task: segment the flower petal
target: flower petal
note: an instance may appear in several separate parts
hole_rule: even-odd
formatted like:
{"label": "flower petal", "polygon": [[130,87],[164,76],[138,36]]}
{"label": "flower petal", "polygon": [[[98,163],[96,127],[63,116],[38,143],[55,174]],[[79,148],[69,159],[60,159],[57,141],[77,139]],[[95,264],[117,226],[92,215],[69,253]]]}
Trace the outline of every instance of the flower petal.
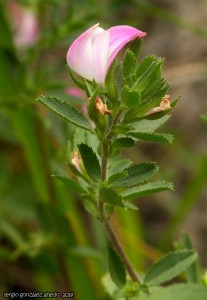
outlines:
{"label": "flower petal", "polygon": [[119,25],[121,26],[115,26],[108,29],[108,31],[110,34],[109,54],[108,64],[108,68],[109,68],[114,59],[120,50],[129,42],[137,38],[141,38],[147,35],[146,34],[146,33],[139,30],[133,27],[124,25]]}
{"label": "flower petal", "polygon": [[102,85],[104,85],[105,79],[107,72],[108,68],[107,67],[108,58],[109,42],[110,35],[108,31],[103,30],[103,31],[98,33],[94,38],[93,45],[92,44],[93,53],[93,57],[94,69],[93,67],[94,73],[94,78],[96,82]]}
{"label": "flower petal", "polygon": [[90,28],[77,38],[73,43],[69,49],[67,53],[67,62],[70,68],[79,75],[89,80],[93,80],[93,66],[92,45],[92,37],[94,32],[98,26],[100,24],[96,24]]}

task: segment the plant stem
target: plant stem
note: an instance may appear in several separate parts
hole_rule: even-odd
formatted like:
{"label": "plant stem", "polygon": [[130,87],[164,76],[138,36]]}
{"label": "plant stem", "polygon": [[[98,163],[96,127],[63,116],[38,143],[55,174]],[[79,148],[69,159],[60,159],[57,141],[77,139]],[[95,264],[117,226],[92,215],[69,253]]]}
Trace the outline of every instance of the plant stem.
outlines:
{"label": "plant stem", "polygon": [[[138,283],[140,283],[139,279],[136,273],[130,263],[118,239],[114,230],[109,221],[109,220],[106,219],[104,207],[104,203],[99,196],[99,212],[100,216],[104,223],[105,228],[109,238],[112,244],[120,256],[126,269],[128,272],[132,280]],[[107,143],[103,143],[102,154],[102,177],[101,175],[102,183],[106,181],[107,164],[108,156],[108,147]]]}

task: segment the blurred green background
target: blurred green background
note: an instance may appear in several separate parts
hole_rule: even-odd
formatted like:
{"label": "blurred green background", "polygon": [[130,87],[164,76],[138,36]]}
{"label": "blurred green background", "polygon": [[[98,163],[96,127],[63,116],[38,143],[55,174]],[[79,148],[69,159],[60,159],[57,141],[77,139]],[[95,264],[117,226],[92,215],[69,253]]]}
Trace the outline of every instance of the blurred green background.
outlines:
{"label": "blurred green background", "polygon": [[[172,145],[144,144],[138,148],[132,148],[123,154],[136,162],[147,160],[157,161],[160,166],[159,178],[174,182],[176,192],[166,192],[136,201],[140,210],[136,212],[117,211],[113,223],[126,251],[137,270],[144,271],[149,264],[173,246],[174,242],[184,230],[188,232],[200,257],[203,267],[207,267],[207,204],[206,200],[207,166],[207,127],[200,116],[207,111],[207,0],[174,1],[162,0],[146,1],[140,0],[75,0],[30,0],[0,0],[0,6],[0,292],[59,291],[74,291],[76,299],[108,299],[100,280],[107,270],[105,263],[105,239],[100,224],[89,216],[81,204],[81,199],[50,176],[57,167],[67,170],[67,142],[72,138],[73,128],[41,106],[34,100],[40,95],[47,94],[60,96],[79,108],[88,99],[74,97],[68,93],[68,88],[73,87],[65,67],[67,49],[77,36],[89,27],[99,22],[101,27],[106,29],[112,26],[123,24],[130,25],[148,33],[143,44],[141,56],[152,54],[166,58],[164,75],[171,84],[170,95],[171,99],[182,95],[165,130],[174,134],[174,141]],[[33,34],[34,40],[26,42],[17,37],[20,32],[24,13],[23,8],[32,13],[36,28]],[[26,29],[32,24],[27,23]]]}

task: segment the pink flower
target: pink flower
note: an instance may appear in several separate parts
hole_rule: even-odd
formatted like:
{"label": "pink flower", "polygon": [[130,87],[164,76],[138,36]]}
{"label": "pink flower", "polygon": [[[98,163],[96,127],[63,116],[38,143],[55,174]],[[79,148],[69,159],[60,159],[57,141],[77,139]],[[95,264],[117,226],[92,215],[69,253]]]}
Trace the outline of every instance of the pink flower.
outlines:
{"label": "pink flower", "polygon": [[40,31],[38,22],[36,14],[31,10],[25,8],[21,6],[16,2],[14,1],[10,1],[12,2],[8,2],[8,7],[10,19],[13,26],[14,36],[14,40],[15,44],[19,47],[27,47],[31,46],[36,43],[39,37],[39,33]]}
{"label": "pink flower", "polygon": [[110,66],[118,53],[127,43],[136,39],[144,37],[147,34],[133,27],[121,25],[112,27],[107,30],[105,30],[99,27],[99,23],[90,28],[77,38],[73,43],[69,49],[67,53],[67,62],[70,68],[76,73],[82,77],[88,80],[92,81],[93,79],[99,84],[103,86],[105,81],[106,76]]}

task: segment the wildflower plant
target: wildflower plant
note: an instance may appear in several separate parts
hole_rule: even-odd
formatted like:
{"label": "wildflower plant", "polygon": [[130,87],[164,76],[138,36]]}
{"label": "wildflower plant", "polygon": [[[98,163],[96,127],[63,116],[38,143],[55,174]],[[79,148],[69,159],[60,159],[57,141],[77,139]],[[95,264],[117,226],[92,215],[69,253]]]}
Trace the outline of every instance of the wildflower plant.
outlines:
{"label": "wildflower plant", "polygon": [[[156,132],[170,118],[169,113],[176,103],[178,99],[170,101],[168,93],[169,83],[162,77],[163,59],[151,55],[140,61],[139,56],[143,38],[147,34],[130,26],[116,26],[104,31],[98,24],[89,29],[76,39],[69,49],[67,55],[67,68],[73,82],[86,93],[88,98],[86,116],[66,101],[52,96],[41,96],[37,100],[62,118],[75,126],[74,137],[70,139],[68,169],[70,169],[69,176],[58,170],[54,172],[53,176],[65,184],[73,191],[80,194],[85,209],[102,223],[108,237],[107,252],[108,270],[110,275],[104,276],[103,283],[112,299],[147,299],[151,300],[162,299],[193,300],[198,293],[200,293],[199,300],[206,299],[206,287],[192,284],[198,281],[195,264],[197,256],[186,237],[178,250],[166,254],[149,269],[146,274],[141,276],[136,268],[131,263],[122,247],[110,221],[116,206],[126,210],[139,210],[132,202],[140,197],[168,190],[173,190],[173,185],[165,180],[153,181],[152,177],[158,172],[159,168],[156,162],[144,161],[137,164],[121,156],[125,149],[138,146],[143,141],[154,143],[172,143],[173,139],[171,134]],[[181,284],[168,288],[157,288],[162,284],[171,280],[185,270],[187,284]]]}

